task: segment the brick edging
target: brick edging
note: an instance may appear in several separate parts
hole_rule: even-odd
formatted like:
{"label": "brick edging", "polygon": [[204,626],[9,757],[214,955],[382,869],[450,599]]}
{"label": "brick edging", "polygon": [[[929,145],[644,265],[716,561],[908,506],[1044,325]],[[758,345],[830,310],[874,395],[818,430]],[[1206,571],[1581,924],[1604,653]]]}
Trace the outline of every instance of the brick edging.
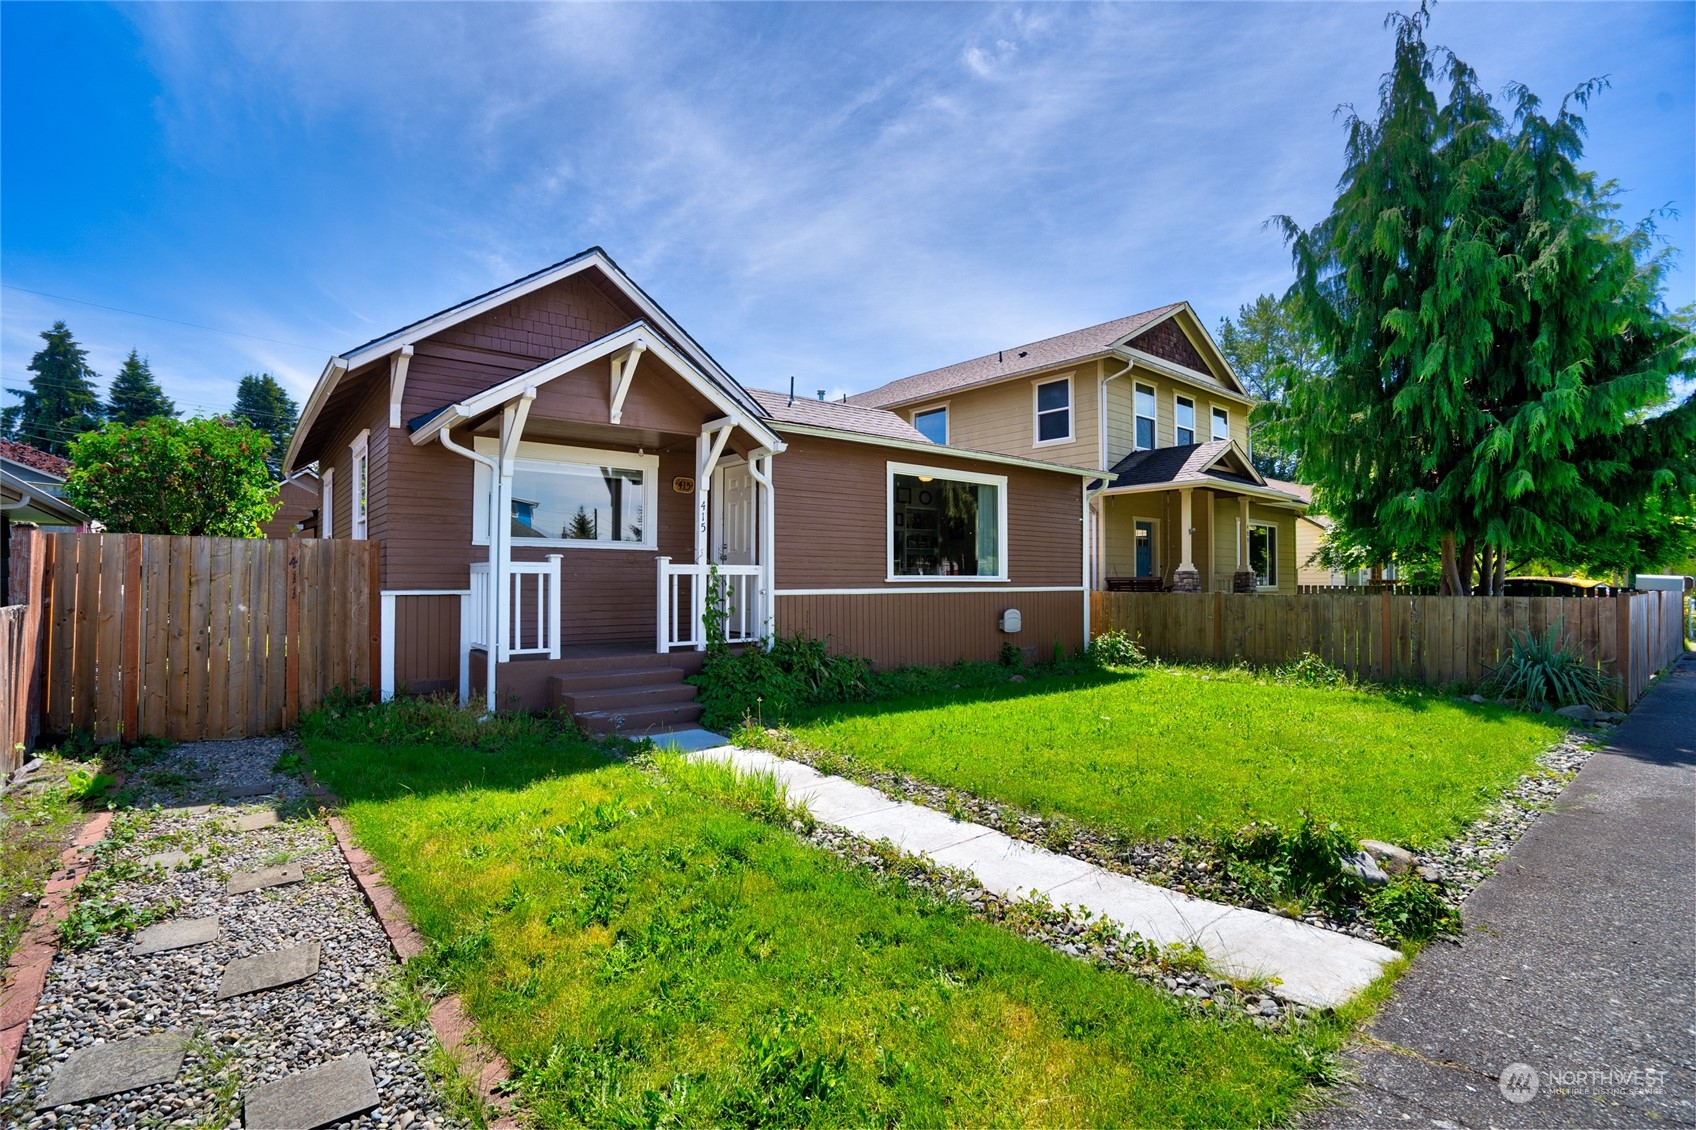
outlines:
{"label": "brick edging", "polygon": [[[499,1089],[512,1075],[505,1059],[484,1040],[456,994],[450,994],[437,1001],[429,1010],[429,1023],[440,1045],[462,1066],[480,1097],[496,1116],[489,1123],[489,1130],[517,1130],[519,1125],[511,1109],[511,1098]],[[347,822],[340,815],[330,814],[327,819],[346,863],[385,932],[398,959],[404,963],[424,952],[425,942],[392,887],[388,885],[379,863],[355,842]],[[340,804],[334,795],[313,783],[313,797],[326,805]]]}
{"label": "brick edging", "polygon": [[44,990],[50,966],[59,949],[58,925],[69,915],[69,896],[89,872],[92,864],[80,854],[105,838],[115,814],[110,810],[96,813],[85,822],[70,845],[60,855],[59,868],[47,882],[42,897],[8,963],[0,993],[0,1093],[9,1085],[29,1022]]}

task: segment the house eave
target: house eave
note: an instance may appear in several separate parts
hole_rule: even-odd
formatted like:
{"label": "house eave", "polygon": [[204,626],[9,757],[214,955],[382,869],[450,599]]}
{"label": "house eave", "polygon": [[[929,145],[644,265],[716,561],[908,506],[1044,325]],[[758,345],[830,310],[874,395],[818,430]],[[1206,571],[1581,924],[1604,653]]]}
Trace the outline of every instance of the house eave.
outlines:
{"label": "house eave", "polygon": [[1099,478],[1101,474],[1099,470],[963,448],[911,441],[843,430],[777,422],[772,425],[781,433],[804,435],[864,444],[932,456],[946,456],[1044,471],[1067,473],[1086,479]]}

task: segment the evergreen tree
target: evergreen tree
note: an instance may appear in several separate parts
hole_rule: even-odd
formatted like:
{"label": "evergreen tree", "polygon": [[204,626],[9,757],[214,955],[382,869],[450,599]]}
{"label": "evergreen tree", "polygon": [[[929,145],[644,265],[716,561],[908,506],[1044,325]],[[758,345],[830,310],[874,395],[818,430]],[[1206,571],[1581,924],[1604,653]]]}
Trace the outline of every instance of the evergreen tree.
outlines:
{"label": "evergreen tree", "polygon": [[[1673,382],[1692,371],[1692,336],[1661,300],[1666,258],[1655,251],[1652,221],[1628,228],[1614,219],[1616,186],[1578,168],[1583,124],[1577,113],[1603,84],[1580,86],[1550,119],[1525,87],[1511,87],[1512,119],[1501,116],[1466,63],[1424,42],[1428,10],[1390,18],[1396,32],[1395,66],[1383,82],[1377,121],[1349,116],[1345,171],[1331,215],[1310,230],[1282,217],[1298,274],[1293,290],[1336,366],[1331,373],[1292,388],[1275,431],[1302,452],[1304,477],[1315,486],[1315,506],[1335,519],[1333,563],[1375,562],[1436,552],[1446,593],[1495,592],[1511,558],[1578,560],[1627,543],[1634,523],[1679,521],[1696,489],[1696,396],[1677,404]],[[1448,86],[1446,99],[1432,91],[1438,75]]]}
{"label": "evergreen tree", "polygon": [[292,434],[298,421],[298,405],[271,375],[248,373],[241,378],[231,417],[267,434],[274,442],[267,462],[274,474],[280,476],[282,459],[286,454]]}
{"label": "evergreen tree", "polygon": [[94,386],[97,375],[88,365],[86,351],[74,340],[64,321],[57,321],[50,330],[40,333],[47,345],[33,356],[27,368],[33,373],[28,390],[7,389],[10,394],[21,398],[22,403],[0,410],[0,435],[61,456],[67,455],[72,439],[101,425],[102,408]]}
{"label": "evergreen tree", "polygon": [[1262,474],[1287,481],[1298,478],[1298,451],[1284,443],[1271,423],[1294,385],[1329,373],[1330,360],[1290,295],[1281,300],[1265,293],[1251,303],[1240,307],[1235,320],[1222,318],[1216,335],[1222,353],[1242,380],[1249,394],[1259,400],[1249,417],[1250,450],[1253,463]]}
{"label": "evergreen tree", "polygon": [[595,516],[589,514],[585,507],[580,505],[560,536],[574,540],[596,540],[598,536],[597,526]]}
{"label": "evergreen tree", "polygon": [[155,416],[175,417],[179,414],[172,400],[166,397],[151,371],[148,361],[139,357],[133,348],[109,389],[109,401],[106,410],[108,420],[130,425]]}

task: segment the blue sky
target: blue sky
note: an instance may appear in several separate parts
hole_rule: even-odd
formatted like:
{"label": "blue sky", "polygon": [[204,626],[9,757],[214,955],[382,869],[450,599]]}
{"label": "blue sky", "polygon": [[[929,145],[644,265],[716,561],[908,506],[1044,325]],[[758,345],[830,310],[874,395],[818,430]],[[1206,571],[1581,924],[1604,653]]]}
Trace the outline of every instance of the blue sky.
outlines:
{"label": "blue sky", "polygon": [[[168,393],[193,410],[227,407],[242,372],[269,369],[303,399],[327,356],[591,245],[600,243],[746,384],[847,391],[1182,298],[1210,322],[1288,281],[1288,254],[1263,221],[1280,212],[1310,224],[1327,210],[1341,164],[1340,102],[1371,110],[1392,46],[1383,3],[637,5],[163,4],[119,7],[5,2],[0,18],[0,379],[18,388],[41,329],[65,318],[108,379],[132,345],[149,356]],[[1681,256],[1668,301],[1690,303],[1696,278],[1696,4],[1438,4],[1430,37],[1472,63],[1492,90],[1522,80],[1552,102],[1587,77],[1609,75],[1613,85],[1590,109],[1587,165],[1622,182],[1628,218],[1670,203],[1681,214],[1662,229]]]}

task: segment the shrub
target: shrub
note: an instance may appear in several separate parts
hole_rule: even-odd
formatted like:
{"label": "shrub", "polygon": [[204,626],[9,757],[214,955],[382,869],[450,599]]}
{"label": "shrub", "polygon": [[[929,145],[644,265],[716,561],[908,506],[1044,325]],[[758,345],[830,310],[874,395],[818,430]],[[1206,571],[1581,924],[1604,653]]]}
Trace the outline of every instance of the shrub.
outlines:
{"label": "shrub", "polygon": [[1330,664],[1321,657],[1311,652],[1304,651],[1300,656],[1274,669],[1271,673],[1278,681],[1312,687],[1326,687],[1346,685],[1350,680],[1346,673]]}
{"label": "shrub", "polygon": [[1459,916],[1442,898],[1434,886],[1411,874],[1401,876],[1369,894],[1366,901],[1368,913],[1379,930],[1390,936],[1412,941],[1424,941],[1439,933],[1456,931],[1459,927]]}
{"label": "shrub", "polygon": [[1140,665],[1146,662],[1146,656],[1138,644],[1124,631],[1116,629],[1093,638],[1086,649],[1086,656],[1094,665],[1106,667],[1123,667]]}
{"label": "shrub", "polygon": [[1487,668],[1481,691],[1488,696],[1523,700],[1526,704],[1551,703],[1557,707],[1579,704],[1602,708],[1618,684],[1617,679],[1585,664],[1580,654],[1563,648],[1560,644],[1561,619],[1557,619],[1543,634],[1510,632],[1511,649],[1500,662]]}
{"label": "shrub", "polygon": [[424,697],[398,696],[386,702],[371,702],[364,693],[349,694],[337,688],[323,699],[318,709],[300,719],[300,733],[304,739],[383,744],[421,744],[460,747],[492,751],[531,741],[554,741],[577,734],[557,720],[516,712],[498,713],[488,717],[477,707],[462,707],[449,695]]}
{"label": "shrub", "polygon": [[865,660],[854,657],[829,655],[825,641],[799,636],[775,639],[769,648],[752,644],[738,653],[726,647],[709,648],[700,673],[688,680],[700,689],[698,700],[703,706],[703,726],[721,730],[733,727],[749,716],[763,723],[787,719],[803,706],[866,697],[869,666]]}
{"label": "shrub", "polygon": [[1270,904],[1296,903],[1336,909],[1358,900],[1363,882],[1341,865],[1359,850],[1355,840],[1337,824],[1322,822],[1305,813],[1297,826],[1287,829],[1262,820],[1218,836],[1217,851],[1225,861],[1227,873],[1254,896]]}

